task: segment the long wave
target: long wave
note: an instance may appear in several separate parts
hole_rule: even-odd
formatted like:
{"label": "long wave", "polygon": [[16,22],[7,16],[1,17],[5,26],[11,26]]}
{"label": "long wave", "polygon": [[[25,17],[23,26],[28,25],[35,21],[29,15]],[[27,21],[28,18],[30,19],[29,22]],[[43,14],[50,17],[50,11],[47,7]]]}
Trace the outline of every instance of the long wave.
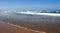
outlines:
{"label": "long wave", "polygon": [[17,13],[22,14],[26,14],[37,15],[41,15],[52,16],[60,16],[60,14],[56,13],[45,13],[33,12],[28,11],[24,12],[25,11],[21,12],[17,12]]}

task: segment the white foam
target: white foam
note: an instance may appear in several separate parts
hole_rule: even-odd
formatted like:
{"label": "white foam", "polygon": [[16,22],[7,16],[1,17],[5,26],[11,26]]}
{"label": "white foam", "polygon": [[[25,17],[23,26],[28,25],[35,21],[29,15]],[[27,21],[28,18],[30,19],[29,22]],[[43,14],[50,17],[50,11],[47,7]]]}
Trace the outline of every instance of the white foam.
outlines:
{"label": "white foam", "polygon": [[60,14],[56,13],[42,13],[32,12],[26,11],[28,12],[16,12],[22,14],[26,14],[37,15],[42,15],[53,16],[60,16]]}

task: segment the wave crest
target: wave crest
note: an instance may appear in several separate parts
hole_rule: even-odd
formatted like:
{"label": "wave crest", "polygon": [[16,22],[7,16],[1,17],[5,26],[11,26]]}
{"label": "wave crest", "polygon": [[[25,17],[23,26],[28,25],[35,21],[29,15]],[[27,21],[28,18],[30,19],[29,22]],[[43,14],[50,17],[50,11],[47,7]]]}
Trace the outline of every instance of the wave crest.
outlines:
{"label": "wave crest", "polygon": [[56,13],[45,13],[35,12],[25,11],[27,12],[22,11],[24,12],[15,12],[21,14],[26,14],[37,15],[42,15],[53,16],[60,16],[60,14]]}

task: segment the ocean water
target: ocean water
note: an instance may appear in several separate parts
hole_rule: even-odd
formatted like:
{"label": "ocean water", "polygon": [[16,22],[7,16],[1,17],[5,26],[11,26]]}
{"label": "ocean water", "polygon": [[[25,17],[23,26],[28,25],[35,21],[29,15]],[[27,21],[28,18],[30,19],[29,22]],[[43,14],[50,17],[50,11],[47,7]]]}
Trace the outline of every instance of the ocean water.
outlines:
{"label": "ocean water", "polygon": [[[13,23],[13,24],[17,24],[24,27],[29,28],[29,29],[39,30],[39,31],[45,31],[45,32],[49,32],[49,33],[60,33],[60,16],[59,15],[60,15],[59,11],[58,13],[52,13],[53,15],[51,16],[51,13],[50,14],[49,13],[45,15],[44,14],[41,15],[41,14],[38,14],[38,13],[42,13],[42,12],[32,12],[32,11],[30,12],[30,11],[27,12],[27,11],[0,11],[0,20],[5,21],[7,23],[7,22]],[[56,16],[56,14],[59,16]],[[21,13],[21,12],[23,12]],[[46,13],[46,12],[45,12]],[[49,14],[49,15],[48,14]]]}

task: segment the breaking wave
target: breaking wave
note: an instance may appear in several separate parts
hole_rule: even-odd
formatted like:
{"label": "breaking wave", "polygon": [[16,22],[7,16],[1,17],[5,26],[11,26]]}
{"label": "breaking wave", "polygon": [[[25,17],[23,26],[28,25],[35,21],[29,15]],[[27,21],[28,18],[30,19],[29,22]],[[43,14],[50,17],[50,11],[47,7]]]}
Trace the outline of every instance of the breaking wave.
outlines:
{"label": "breaking wave", "polygon": [[52,16],[60,16],[60,14],[58,13],[47,13],[37,12],[25,11],[26,12],[23,11],[19,12],[15,12],[19,14],[24,14],[35,15],[41,15]]}

